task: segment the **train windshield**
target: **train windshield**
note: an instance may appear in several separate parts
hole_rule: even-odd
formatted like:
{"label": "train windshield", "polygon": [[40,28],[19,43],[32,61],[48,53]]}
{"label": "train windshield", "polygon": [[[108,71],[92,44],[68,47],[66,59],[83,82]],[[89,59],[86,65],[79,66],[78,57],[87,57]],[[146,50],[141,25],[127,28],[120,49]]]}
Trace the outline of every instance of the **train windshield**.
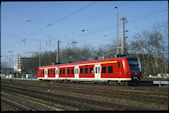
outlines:
{"label": "train windshield", "polygon": [[131,58],[127,58],[131,71],[132,72],[140,72],[139,63],[138,58],[133,57]]}

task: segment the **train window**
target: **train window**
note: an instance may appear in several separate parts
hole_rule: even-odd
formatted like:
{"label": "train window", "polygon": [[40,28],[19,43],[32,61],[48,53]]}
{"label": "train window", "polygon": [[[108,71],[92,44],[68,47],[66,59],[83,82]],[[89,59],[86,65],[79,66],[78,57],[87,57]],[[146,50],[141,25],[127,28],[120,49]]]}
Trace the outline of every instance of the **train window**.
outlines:
{"label": "train window", "polygon": [[120,68],[120,62],[118,62],[118,68]]}
{"label": "train window", "polygon": [[106,73],[106,66],[105,66],[103,67],[102,68],[102,73]]}
{"label": "train window", "polygon": [[88,74],[88,68],[85,68],[85,74]]}
{"label": "train window", "polygon": [[43,70],[43,74],[44,76],[44,72]]}
{"label": "train window", "polygon": [[65,74],[65,69],[63,69],[63,74]]}
{"label": "train window", "polygon": [[113,67],[112,66],[108,66],[108,73],[113,73]]}
{"label": "train window", "polygon": [[97,73],[97,67],[95,67],[95,73]]}
{"label": "train window", "polygon": [[53,70],[53,74],[55,74],[55,70]]}
{"label": "train window", "polygon": [[71,74],[74,74],[74,69],[71,69]]}
{"label": "train window", "polygon": [[51,74],[53,74],[52,71],[51,69]]}
{"label": "train window", "polygon": [[98,73],[100,73],[100,67],[98,67]]}
{"label": "train window", "polygon": [[68,74],[70,74],[70,69],[68,69]]}
{"label": "train window", "polygon": [[83,74],[83,68],[80,68],[80,74]]}
{"label": "train window", "polygon": [[62,70],[60,70],[60,74],[62,74]]}
{"label": "train window", "polygon": [[48,69],[48,74],[50,74],[49,70]]}
{"label": "train window", "polygon": [[90,74],[93,74],[93,67],[90,67]]}
{"label": "train window", "polygon": [[127,58],[128,61],[138,61],[138,59],[136,58]]}

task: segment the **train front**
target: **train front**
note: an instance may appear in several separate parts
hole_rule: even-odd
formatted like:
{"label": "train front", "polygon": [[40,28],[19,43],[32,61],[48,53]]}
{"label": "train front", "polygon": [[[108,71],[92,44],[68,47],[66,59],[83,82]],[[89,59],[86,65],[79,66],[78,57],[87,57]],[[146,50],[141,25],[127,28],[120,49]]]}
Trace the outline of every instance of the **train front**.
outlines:
{"label": "train front", "polygon": [[131,72],[131,76],[132,80],[140,80],[142,77],[141,66],[140,59],[136,57],[128,56],[126,57],[130,67]]}

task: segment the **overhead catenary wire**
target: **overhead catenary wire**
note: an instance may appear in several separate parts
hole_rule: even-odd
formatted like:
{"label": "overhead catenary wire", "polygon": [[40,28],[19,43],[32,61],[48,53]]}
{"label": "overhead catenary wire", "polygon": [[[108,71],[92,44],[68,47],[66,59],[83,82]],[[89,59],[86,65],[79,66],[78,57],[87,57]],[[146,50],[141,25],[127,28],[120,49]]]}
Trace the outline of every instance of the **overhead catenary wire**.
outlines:
{"label": "overhead catenary wire", "polygon": [[[109,26],[106,28],[96,29],[98,30],[92,31],[86,34],[81,34],[73,37],[78,37],[78,36],[82,37],[90,35],[98,32],[102,32],[106,30],[112,30],[109,28],[113,28],[115,25],[111,26]],[[152,13],[148,15],[142,16],[143,17],[149,17],[147,16],[152,15],[156,14],[161,13],[160,11],[163,11],[167,9],[162,9],[164,10],[161,10],[155,13]],[[140,20],[141,19],[137,20],[140,21]],[[137,17],[136,19],[138,19]],[[109,23],[108,25],[110,25]],[[106,24],[105,26],[107,26]],[[141,17],[140,16],[140,18],[141,18]]]}
{"label": "overhead catenary wire", "polygon": [[[149,17],[167,11],[166,9],[160,10],[158,12],[155,13],[148,14],[144,16],[141,16],[141,17],[135,18],[136,21],[141,21],[142,20],[142,18],[146,18],[146,17]],[[98,31],[96,30],[94,32],[90,33],[88,35],[85,35],[83,34],[84,36],[88,36],[88,35],[94,34],[94,33],[97,33],[97,32],[102,32],[102,30],[98,30]],[[13,47],[12,45],[18,45],[16,43],[14,43],[10,45],[8,47],[10,47],[10,46]],[[133,21],[132,23],[134,23],[135,21],[133,21],[134,19],[130,21]],[[48,24],[48,27],[51,26]],[[112,27],[110,27],[111,29]],[[21,41],[19,41],[17,43]],[[43,30],[43,29],[42,29]],[[108,29],[109,30],[109,29]],[[87,33],[87,32],[86,32]],[[83,36],[82,36],[83,37]],[[20,39],[19,39],[20,40]],[[23,39],[22,40],[23,40]]]}
{"label": "overhead catenary wire", "polygon": [[18,25],[18,28],[22,28],[24,25],[24,24],[32,22],[33,19],[32,18],[36,17],[44,11],[45,11],[47,7],[48,9],[51,5],[51,4],[50,2],[47,6],[43,7],[42,8],[40,11],[31,16],[27,17],[26,18],[23,22],[22,20],[20,25]]}
{"label": "overhead catenary wire", "polygon": [[[89,4],[76,10],[73,12],[67,15],[66,15],[63,17],[57,20],[50,24],[48,24],[36,31],[32,33],[28,36],[25,37],[30,37],[35,34],[49,27],[50,26],[55,24],[73,15],[81,11],[90,6],[95,4],[97,2],[93,2]],[[12,46],[12,44],[9,45],[8,44],[6,48],[8,48]],[[15,40],[15,44],[21,41],[19,41],[20,39],[16,41]],[[20,40],[26,39],[24,38]]]}
{"label": "overhead catenary wire", "polygon": [[[157,14],[162,12],[160,11],[164,12],[162,11],[166,11],[166,9],[162,9],[164,10],[159,10],[159,11],[148,14],[149,15],[142,16],[138,18],[132,19],[135,20],[139,20],[137,21],[142,20],[139,18],[147,17],[151,15]],[[87,35],[95,33],[99,31],[103,31],[104,30],[98,30],[98,31],[96,30],[92,32]],[[50,26],[49,23],[46,27],[39,29],[39,31],[38,32],[42,30],[48,26]],[[7,48],[12,47],[13,44],[11,44],[7,46]],[[15,43],[15,44],[19,42],[21,42],[17,40]],[[81,7],[81,10],[85,8],[84,6],[82,9]],[[91,5],[93,4],[89,4],[89,6]],[[32,34],[36,34],[34,33],[36,32],[32,33]],[[86,8],[88,6],[87,4]],[[112,28],[112,26],[109,27]],[[133,21],[132,23],[134,23]],[[85,36],[85,35],[84,34],[84,36]],[[20,40],[20,39],[19,38],[19,40]],[[23,39],[22,38],[22,40],[23,40]]]}
{"label": "overhead catenary wire", "polygon": [[[110,34],[111,36],[116,34],[118,33],[115,32],[113,33],[107,34],[103,34],[99,37],[104,37],[104,39],[105,41],[105,38],[109,38]],[[87,39],[92,37],[87,37],[86,39],[85,37],[85,42],[90,42],[92,41]],[[150,25],[145,25],[140,27],[144,27],[145,28],[146,26],[146,28],[151,26]],[[134,29],[139,29],[137,28],[133,27],[135,28],[128,29],[128,31],[130,31]],[[80,41],[82,41],[84,44],[84,40],[82,38]],[[127,36],[129,34],[132,34],[132,32],[128,33],[127,32]],[[87,36],[85,35],[81,35],[81,37]],[[98,40],[98,38],[91,38],[94,39]],[[94,33],[96,32],[93,32],[91,34]],[[99,31],[95,31],[97,32]],[[79,38],[78,40],[79,42]],[[111,29],[110,28],[110,30],[111,30]],[[106,35],[106,36],[105,37],[105,35]],[[112,38],[113,37],[111,37],[111,38]],[[90,35],[90,34],[89,34],[89,35]]]}
{"label": "overhead catenary wire", "polygon": [[133,21],[138,21],[146,17],[147,17],[158,14],[158,13],[162,13],[163,12],[168,11],[168,9],[161,9],[163,10],[159,10],[155,12],[142,16],[131,20],[129,21],[135,22]]}
{"label": "overhead catenary wire", "polygon": [[89,4],[80,8],[69,14],[62,17],[55,21],[51,23],[46,25],[38,30],[32,33],[31,32],[31,36],[41,31],[42,31],[42,30],[54,25],[59,22],[65,20],[63,19],[68,19],[66,18],[70,17],[75,14],[81,11],[90,6],[95,4],[97,2],[93,2]]}

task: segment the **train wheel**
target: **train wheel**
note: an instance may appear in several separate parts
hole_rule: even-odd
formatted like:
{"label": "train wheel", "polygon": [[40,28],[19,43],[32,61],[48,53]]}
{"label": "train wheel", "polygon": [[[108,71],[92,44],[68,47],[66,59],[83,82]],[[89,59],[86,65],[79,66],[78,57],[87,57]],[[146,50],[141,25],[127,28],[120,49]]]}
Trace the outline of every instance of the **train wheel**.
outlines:
{"label": "train wheel", "polygon": [[61,83],[64,81],[60,80],[57,82]]}
{"label": "train wheel", "polygon": [[107,81],[107,84],[112,84],[114,82],[110,81]]}
{"label": "train wheel", "polygon": [[100,83],[106,85],[106,82],[102,82]]}
{"label": "train wheel", "polygon": [[99,84],[96,82],[94,82],[94,84]]}
{"label": "train wheel", "polygon": [[84,82],[83,81],[79,81],[80,84]]}
{"label": "train wheel", "polygon": [[133,86],[137,86],[138,85],[138,81],[134,80],[132,81],[131,82],[130,80],[129,85]]}
{"label": "train wheel", "polygon": [[115,82],[113,82],[114,87],[115,86],[119,86],[119,84],[116,80]]}
{"label": "train wheel", "polygon": [[72,81],[72,83],[78,83],[76,81]]}
{"label": "train wheel", "polygon": [[124,86],[128,86],[128,82],[121,82],[120,85]]}

